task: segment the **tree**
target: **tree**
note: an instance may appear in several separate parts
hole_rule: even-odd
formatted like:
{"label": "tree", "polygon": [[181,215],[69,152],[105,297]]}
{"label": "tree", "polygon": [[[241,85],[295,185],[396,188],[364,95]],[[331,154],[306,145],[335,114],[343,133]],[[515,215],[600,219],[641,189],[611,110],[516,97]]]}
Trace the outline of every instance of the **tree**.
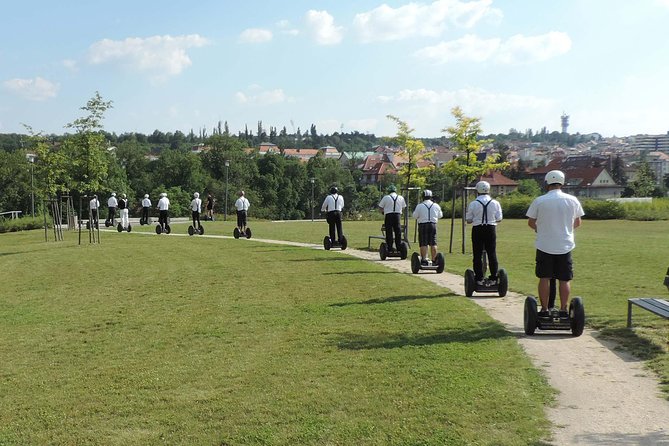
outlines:
{"label": "tree", "polygon": [[639,164],[635,178],[629,185],[632,190],[635,197],[647,197],[651,196],[656,187],[656,179],[654,173],[647,162],[644,161]]}
{"label": "tree", "polygon": [[618,185],[625,186],[627,182],[627,180],[624,168],[624,163],[621,157],[617,155],[613,162],[612,170],[611,175],[614,180]]}
{"label": "tree", "polygon": [[408,124],[400,119],[392,115],[387,115],[387,118],[395,122],[397,126],[397,135],[391,139],[392,143],[401,149],[397,154],[398,157],[406,159],[406,163],[399,169],[399,175],[404,181],[403,188],[414,187],[423,187],[425,184],[425,179],[428,173],[427,169],[418,167],[418,162],[422,160],[427,156],[424,152],[425,147],[422,141],[412,136],[414,129],[410,128]]}

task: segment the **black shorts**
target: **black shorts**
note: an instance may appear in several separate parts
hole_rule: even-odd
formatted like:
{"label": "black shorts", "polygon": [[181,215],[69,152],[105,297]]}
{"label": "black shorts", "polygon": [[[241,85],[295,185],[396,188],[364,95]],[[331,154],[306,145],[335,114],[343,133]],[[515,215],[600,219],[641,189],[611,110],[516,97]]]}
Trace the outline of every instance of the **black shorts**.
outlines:
{"label": "black shorts", "polygon": [[418,225],[419,247],[428,246],[432,246],[437,245],[436,238],[436,223],[420,223]]}
{"label": "black shorts", "polygon": [[554,278],[563,281],[569,281],[573,279],[573,272],[571,252],[565,254],[557,255],[549,254],[539,250],[536,250],[536,256],[535,275],[539,278]]}

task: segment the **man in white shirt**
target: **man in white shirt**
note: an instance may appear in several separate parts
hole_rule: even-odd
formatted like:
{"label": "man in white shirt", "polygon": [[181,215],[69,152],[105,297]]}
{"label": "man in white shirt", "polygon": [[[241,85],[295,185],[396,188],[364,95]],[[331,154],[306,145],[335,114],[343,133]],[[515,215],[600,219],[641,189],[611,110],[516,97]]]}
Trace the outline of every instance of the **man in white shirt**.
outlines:
{"label": "man in white shirt", "polygon": [[545,180],[548,186],[548,192],[534,200],[531,204],[526,214],[529,219],[527,225],[536,232],[536,260],[535,273],[539,280],[538,291],[543,313],[548,310],[550,279],[554,278],[559,281],[560,309],[561,314],[566,314],[570,291],[570,282],[573,278],[572,259],[571,252],[575,246],[573,230],[580,226],[584,212],[580,203],[576,197],[562,192],[561,188],[565,181],[565,174],[557,169],[547,173]]}
{"label": "man in white shirt", "polygon": [[91,228],[97,228],[99,219],[98,214],[98,210],[100,206],[97,195],[94,195],[92,199],[91,199],[89,203],[90,213],[90,219],[92,224]]}
{"label": "man in white shirt", "polygon": [[160,198],[157,205],[157,209],[159,210],[159,224],[164,228],[168,223],[168,219],[169,215],[168,214],[170,202],[165,192],[160,194]]}
{"label": "man in white shirt", "polygon": [[406,203],[403,197],[396,192],[396,186],[390,185],[388,188],[388,194],[382,198],[378,205],[381,210],[384,214],[384,221],[386,240],[386,244],[389,250],[393,250],[393,245],[398,252],[402,241],[401,222],[401,216],[403,211],[406,207]]}
{"label": "man in white shirt", "polygon": [[236,200],[235,205],[237,213],[237,226],[240,232],[246,233],[247,219],[247,214],[250,207],[250,201],[245,197],[245,193],[242,189],[239,193],[239,198]]}
{"label": "man in white shirt", "polygon": [[437,254],[437,223],[439,219],[443,217],[443,213],[439,205],[432,201],[432,191],[426,188],[423,192],[424,201],[417,205],[413,213],[413,217],[417,219],[420,251],[422,265],[428,265],[429,263],[427,256],[428,252],[428,246],[430,247],[431,255],[431,261],[435,263]]}
{"label": "man in white shirt", "polygon": [[143,199],[141,203],[142,205],[142,218],[143,224],[148,224],[149,222],[149,211],[152,203],[149,197],[149,194],[145,194]]}
{"label": "man in white shirt", "polygon": [[121,224],[123,228],[127,228],[129,224],[129,216],[128,203],[127,199],[126,194],[122,194],[121,198],[118,201],[118,205],[120,212]]}
{"label": "man in white shirt", "polygon": [[202,201],[199,197],[199,193],[195,192],[193,195],[193,199],[191,202],[191,209],[192,213],[193,227],[197,230],[200,226],[200,216]]}
{"label": "man in white shirt", "polygon": [[[338,189],[335,185],[330,188],[330,194],[325,199],[322,205],[321,211],[326,213],[326,220],[329,226],[329,233],[330,239],[333,243],[336,239],[339,244],[342,244],[342,239],[343,235],[342,230],[342,211],[344,207],[344,197],[338,194]],[[339,238],[335,239],[335,228]]]}
{"label": "man in white shirt", "polygon": [[479,181],[476,185],[476,189],[478,194],[477,198],[469,204],[466,214],[466,222],[473,225],[471,235],[472,239],[473,261],[473,267],[475,275],[475,279],[478,285],[486,285],[483,275],[483,250],[487,254],[490,273],[488,280],[489,285],[496,285],[497,280],[498,264],[496,253],[496,226],[503,218],[501,206],[498,201],[491,198],[489,194],[490,190],[490,184],[485,181]]}
{"label": "man in white shirt", "polygon": [[114,221],[116,209],[118,205],[118,202],[116,198],[116,193],[112,192],[111,196],[108,200],[108,220],[112,226],[114,225]]}

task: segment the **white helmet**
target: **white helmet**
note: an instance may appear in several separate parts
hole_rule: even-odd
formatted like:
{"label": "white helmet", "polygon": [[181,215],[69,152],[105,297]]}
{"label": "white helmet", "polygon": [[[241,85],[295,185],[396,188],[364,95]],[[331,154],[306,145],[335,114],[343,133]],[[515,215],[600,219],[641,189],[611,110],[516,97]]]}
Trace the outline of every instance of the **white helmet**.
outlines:
{"label": "white helmet", "polygon": [[488,194],[490,191],[491,187],[489,183],[485,181],[479,181],[476,185],[476,191],[480,194]]}
{"label": "white helmet", "polygon": [[196,192],[193,194],[194,198],[199,198],[200,194],[197,192]]}
{"label": "white helmet", "polygon": [[122,195],[123,198],[126,198],[126,194],[124,192]]}
{"label": "white helmet", "polygon": [[116,195],[115,191],[114,193],[113,191],[111,194],[112,197],[115,197]]}
{"label": "white helmet", "polygon": [[548,172],[545,177],[545,181],[548,185],[557,184],[564,185],[565,181],[565,175],[562,171],[558,170],[551,170],[553,171]]}
{"label": "white helmet", "polygon": [[162,197],[166,197],[168,195],[164,192],[160,194],[161,199]]}
{"label": "white helmet", "polygon": [[428,189],[425,189],[423,192],[423,197],[426,198],[430,198],[434,195],[432,195],[432,191]]}
{"label": "white helmet", "polygon": [[149,198],[149,194],[145,194],[144,197],[145,198]]}

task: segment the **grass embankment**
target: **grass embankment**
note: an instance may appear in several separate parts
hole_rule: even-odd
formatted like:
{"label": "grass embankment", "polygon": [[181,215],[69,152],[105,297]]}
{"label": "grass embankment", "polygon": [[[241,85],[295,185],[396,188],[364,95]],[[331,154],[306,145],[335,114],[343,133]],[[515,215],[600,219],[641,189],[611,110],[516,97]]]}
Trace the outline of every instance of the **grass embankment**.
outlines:
{"label": "grass embankment", "polygon": [[[472,302],[410,275],[397,274],[379,266],[338,253],[231,240],[102,233],[102,244],[76,246],[76,235],[66,232],[66,242],[44,244],[41,231],[0,235],[0,263],[5,291],[0,298],[0,445],[46,444],[331,445],[430,445],[461,444],[516,445],[539,444],[548,431],[543,408],[550,398],[545,381],[520,349],[514,338]],[[284,230],[279,224],[254,224],[259,237],[279,237],[269,229]],[[230,232],[232,224],[209,224],[207,229]],[[175,231],[185,232],[185,226],[175,225]]]}

